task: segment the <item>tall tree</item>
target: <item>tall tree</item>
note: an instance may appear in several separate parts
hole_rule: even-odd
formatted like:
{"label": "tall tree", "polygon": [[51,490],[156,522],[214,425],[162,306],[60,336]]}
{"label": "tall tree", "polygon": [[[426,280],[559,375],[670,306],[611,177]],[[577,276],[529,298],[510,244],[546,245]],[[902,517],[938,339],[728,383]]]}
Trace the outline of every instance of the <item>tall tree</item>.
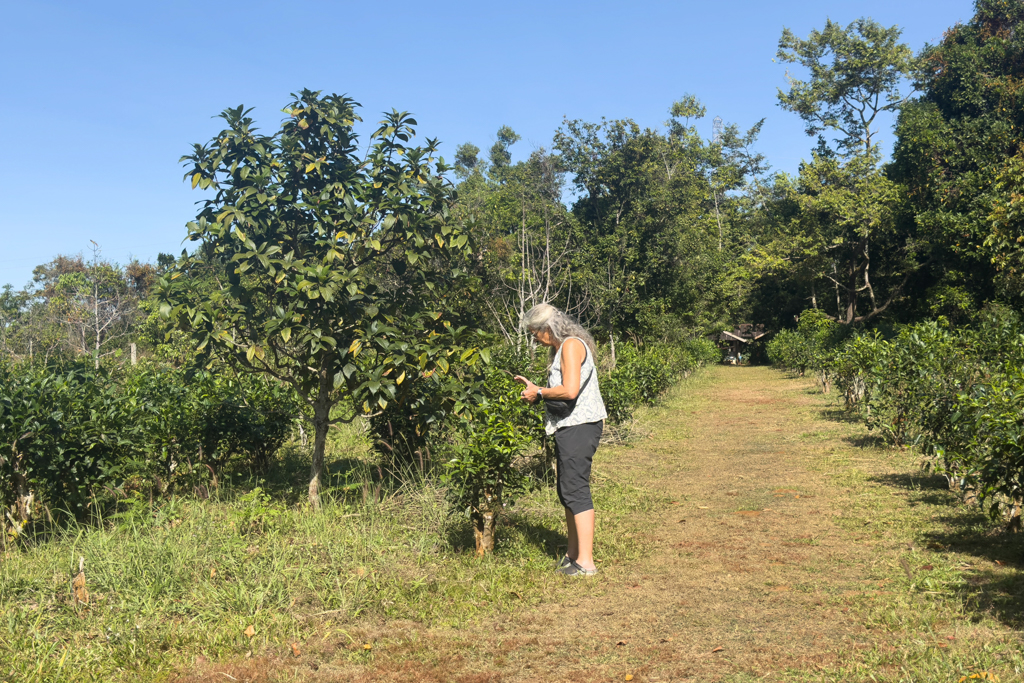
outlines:
{"label": "tall tree", "polygon": [[607,334],[652,334],[663,336],[679,329],[700,329],[728,318],[726,307],[730,298],[724,289],[725,275],[738,247],[733,230],[735,203],[729,192],[742,186],[753,168],[743,168],[739,146],[753,144],[759,125],[742,137],[733,126],[720,144],[709,144],[698,131],[695,123],[707,113],[696,97],[687,96],[672,106],[666,133],[642,128],[629,119],[594,123],[567,119],[556,134],[555,144],[572,176],[578,198],[572,209],[580,228],[577,269],[589,296],[588,311],[593,323]]}
{"label": "tall tree", "polygon": [[1024,305],[1020,284],[1009,271],[1017,245],[1019,223],[1007,222],[1008,214],[993,215],[993,207],[1011,208],[1014,194],[1023,190],[1014,159],[1022,153],[1024,124],[1024,49],[1024,3],[980,0],[970,21],[952,26],[937,45],[927,46],[922,53],[922,69],[918,84],[923,96],[905,105],[899,117],[891,176],[906,186],[920,239],[930,251],[932,264],[914,284],[921,302],[946,301],[958,302],[955,308],[939,307],[933,312],[952,315],[959,311],[978,311],[984,301],[999,297],[1018,306]]}
{"label": "tall tree", "polygon": [[806,39],[799,38],[787,27],[780,38],[777,57],[782,62],[799,64],[809,71],[811,79],[804,81],[787,75],[790,90],[777,92],[780,106],[796,113],[805,121],[808,135],[819,136],[821,148],[828,147],[822,133],[828,131],[838,136],[834,140],[844,155],[871,155],[876,152],[878,118],[881,113],[897,111],[907,99],[902,84],[917,73],[917,62],[911,49],[898,41],[903,30],[896,26],[887,28],[870,19],[861,18],[844,27],[827,19],[823,31],[813,30]]}
{"label": "tall tree", "polygon": [[[912,221],[904,219],[902,188],[890,180],[880,165],[877,132],[879,114],[896,110],[908,99],[901,90],[904,80],[916,73],[917,62],[910,48],[898,41],[902,31],[897,27],[886,28],[868,19],[860,19],[844,27],[827,20],[825,28],[801,39],[785,28],[779,43],[778,59],[802,65],[811,73],[807,82],[787,75],[790,90],[777,93],[780,106],[801,116],[807,124],[807,134],[818,137],[818,146],[810,161],[802,164],[798,179],[781,179],[785,201],[798,210],[755,249],[747,262],[757,262],[769,272],[787,274],[806,287],[805,302],[844,324],[867,322],[890,310],[893,303],[901,299],[904,286],[921,265],[921,255],[914,240]],[[824,137],[831,132],[834,149]],[[828,301],[834,293],[834,306]]]}
{"label": "tall tree", "polygon": [[[408,146],[416,123],[408,114],[391,111],[371,136],[367,157],[357,156],[356,103],[347,97],[303,90],[285,110],[288,116],[273,136],[259,134],[242,106],[222,113],[228,126],[206,145],[195,145],[193,153],[183,158],[191,186],[214,191],[194,221],[188,224],[189,239],[200,244],[193,255],[184,254],[175,268],[159,281],[162,312],[192,333],[200,351],[216,354],[246,370],[265,373],[293,386],[312,409],[315,436],[308,496],[312,506],[319,506],[328,426],[384,410],[402,385],[449,372],[449,358],[456,353],[464,360],[477,355],[477,349],[461,347],[468,331],[449,318],[460,281],[467,275],[460,261],[471,251],[468,236],[451,218],[452,188],[442,177],[447,168],[434,158],[438,141],[428,139],[423,147]],[[212,291],[196,286],[191,273],[209,268],[219,271],[220,287]]]}

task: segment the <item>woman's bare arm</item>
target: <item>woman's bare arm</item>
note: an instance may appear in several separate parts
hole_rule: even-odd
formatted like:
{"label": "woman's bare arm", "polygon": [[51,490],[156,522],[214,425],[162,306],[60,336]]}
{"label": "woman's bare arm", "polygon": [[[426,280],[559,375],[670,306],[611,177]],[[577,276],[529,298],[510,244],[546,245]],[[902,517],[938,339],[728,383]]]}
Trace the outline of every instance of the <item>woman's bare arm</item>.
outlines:
{"label": "woman's bare arm", "polygon": [[545,399],[562,400],[571,400],[576,399],[580,391],[582,365],[586,358],[587,349],[581,341],[573,338],[565,341],[561,348],[562,359],[561,364],[562,384],[557,386],[543,389],[543,395]]}

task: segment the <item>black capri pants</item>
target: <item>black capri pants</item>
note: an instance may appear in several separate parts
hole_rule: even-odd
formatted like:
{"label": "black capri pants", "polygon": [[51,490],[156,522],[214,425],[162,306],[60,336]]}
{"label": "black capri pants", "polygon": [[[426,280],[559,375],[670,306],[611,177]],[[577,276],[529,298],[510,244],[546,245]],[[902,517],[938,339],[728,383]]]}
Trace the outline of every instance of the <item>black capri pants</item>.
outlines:
{"label": "black capri pants", "polygon": [[594,509],[589,484],[593,457],[599,444],[603,429],[603,421],[564,427],[557,430],[554,435],[557,469],[557,491],[560,502],[575,515]]}

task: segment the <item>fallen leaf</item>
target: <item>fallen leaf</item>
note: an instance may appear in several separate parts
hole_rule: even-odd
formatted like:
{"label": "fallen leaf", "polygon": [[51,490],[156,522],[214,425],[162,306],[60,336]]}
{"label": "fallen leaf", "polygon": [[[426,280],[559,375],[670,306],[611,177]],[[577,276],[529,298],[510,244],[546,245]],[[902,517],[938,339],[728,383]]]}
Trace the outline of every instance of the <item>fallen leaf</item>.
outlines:
{"label": "fallen leaf", "polygon": [[1001,566],[1003,565],[1003,562],[999,560],[994,560],[995,564]]}
{"label": "fallen leaf", "polygon": [[632,674],[626,674],[624,678],[625,681],[632,681],[634,677],[633,676]]}
{"label": "fallen leaf", "polygon": [[369,643],[367,643],[363,645],[363,649],[367,651],[372,649],[372,645]]}
{"label": "fallen leaf", "polygon": [[927,564],[929,565],[923,565],[920,569],[920,570],[925,571],[929,571],[934,569],[933,565]]}
{"label": "fallen leaf", "polygon": [[246,652],[245,657],[247,659],[251,658],[253,653],[252,654],[252,650],[250,650]]}
{"label": "fallen leaf", "polygon": [[698,509],[705,510],[710,509],[708,506],[698,506]]}
{"label": "fallen leaf", "polygon": [[291,648],[293,656],[297,657],[301,655],[301,652],[297,644],[298,643],[292,643]]}
{"label": "fallen leaf", "polygon": [[674,505],[678,505],[679,503],[679,501],[671,501],[671,504]]}
{"label": "fallen leaf", "polygon": [[255,629],[253,625],[249,625],[244,631],[244,635],[251,639],[252,638],[254,637],[255,633]]}
{"label": "fallen leaf", "polygon": [[622,640],[621,640],[616,643],[617,646],[624,646],[626,645],[626,641]]}
{"label": "fallen leaf", "polygon": [[210,578],[212,579],[214,578],[216,574],[216,570],[215,568],[211,568],[210,573]]}
{"label": "fallen leaf", "polygon": [[743,516],[755,517],[760,515],[762,511],[756,510],[741,510],[735,512],[735,514]]}
{"label": "fallen leaf", "polygon": [[724,650],[724,647],[720,646],[716,647],[711,651],[711,653],[715,653],[720,652]]}
{"label": "fallen leaf", "polygon": [[956,639],[955,638],[954,636],[950,635],[951,636],[946,636],[947,640],[948,640],[952,641]]}
{"label": "fallen leaf", "polygon": [[82,604],[89,604],[89,594],[86,588],[86,580],[84,572],[84,557],[80,556],[79,561],[79,574],[73,579],[72,586],[73,592],[76,602]]}
{"label": "fallen leaf", "polygon": [[359,567],[354,570],[354,572],[358,577],[362,577],[366,575],[366,571],[363,567]]}
{"label": "fallen leaf", "polygon": [[678,523],[684,523],[687,521],[684,519],[680,519]]}

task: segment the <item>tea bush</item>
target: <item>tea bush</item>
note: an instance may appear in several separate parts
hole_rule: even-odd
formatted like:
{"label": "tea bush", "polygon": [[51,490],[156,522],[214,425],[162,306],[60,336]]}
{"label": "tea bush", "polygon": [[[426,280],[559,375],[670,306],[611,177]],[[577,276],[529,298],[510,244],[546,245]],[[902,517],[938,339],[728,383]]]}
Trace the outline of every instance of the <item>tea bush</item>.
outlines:
{"label": "tea bush", "polygon": [[50,365],[0,360],[0,503],[6,508],[15,507],[22,522],[28,515],[25,505],[31,500],[44,505],[52,514],[85,517],[92,504],[135,490],[162,493],[178,483],[191,484],[219,474],[231,459],[252,469],[265,469],[291,429],[300,409],[291,392],[277,384],[255,377],[231,378],[148,362],[114,375],[87,362],[65,361]]}
{"label": "tea bush", "polygon": [[716,361],[720,354],[714,343],[704,339],[691,339],[678,344],[664,343],[639,346],[632,344],[620,344],[617,349],[615,369],[600,379],[602,393],[609,416],[609,421],[615,424],[623,424],[631,420],[637,407],[644,405],[654,405],[665,390],[701,366]]}
{"label": "tea bush", "polygon": [[902,326],[888,339],[877,331],[855,333],[844,339],[839,334],[822,334],[823,326],[779,334],[768,347],[775,363],[790,368],[800,365],[818,370],[824,378],[823,387],[834,381],[848,408],[858,412],[869,427],[895,446],[918,445],[927,458],[927,465],[946,476],[951,487],[987,506],[993,515],[1005,514],[1013,528],[1019,528],[1024,474],[1024,324],[1017,313],[995,306],[982,312],[973,328],[953,328],[943,319]]}

